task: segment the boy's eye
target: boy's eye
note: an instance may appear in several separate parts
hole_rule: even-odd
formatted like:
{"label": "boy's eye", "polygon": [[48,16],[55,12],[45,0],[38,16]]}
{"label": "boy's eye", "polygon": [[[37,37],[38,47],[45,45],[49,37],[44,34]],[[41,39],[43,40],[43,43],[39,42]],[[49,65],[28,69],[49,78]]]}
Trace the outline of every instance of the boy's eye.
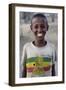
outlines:
{"label": "boy's eye", "polygon": [[38,26],[36,24],[35,29],[38,29]]}
{"label": "boy's eye", "polygon": [[41,25],[41,28],[45,28],[45,26],[43,25]]}

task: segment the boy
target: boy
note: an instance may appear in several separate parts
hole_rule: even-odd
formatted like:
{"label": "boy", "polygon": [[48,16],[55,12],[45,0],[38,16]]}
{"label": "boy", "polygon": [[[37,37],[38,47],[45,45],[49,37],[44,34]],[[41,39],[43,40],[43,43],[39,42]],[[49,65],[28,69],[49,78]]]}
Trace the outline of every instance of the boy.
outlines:
{"label": "boy", "polygon": [[35,14],[32,19],[30,29],[31,27],[31,30],[33,33],[35,37],[35,40],[31,42],[24,45],[22,59],[22,77],[38,77],[51,76],[55,76],[55,50],[53,45],[45,40],[45,36],[47,31],[48,31],[48,22],[46,16],[42,14],[38,13],[39,14]]}

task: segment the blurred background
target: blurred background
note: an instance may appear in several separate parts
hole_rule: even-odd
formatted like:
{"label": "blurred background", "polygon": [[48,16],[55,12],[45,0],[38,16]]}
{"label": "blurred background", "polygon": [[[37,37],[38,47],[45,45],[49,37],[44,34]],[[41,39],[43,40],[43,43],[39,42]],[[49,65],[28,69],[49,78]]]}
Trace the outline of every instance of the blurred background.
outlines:
{"label": "blurred background", "polygon": [[[34,14],[36,14],[36,12],[20,12],[19,15],[19,23],[20,37],[20,61],[21,63],[22,50],[25,43],[29,42],[34,40],[34,36],[31,30],[30,29],[31,19]],[[56,48],[56,51],[58,51],[58,17],[57,13],[41,13],[44,14],[47,18],[49,26],[49,29],[47,33],[46,34],[45,39],[50,42],[54,44]],[[21,76],[21,71],[20,73],[20,78]],[[38,11],[38,13],[39,13],[39,12]]]}

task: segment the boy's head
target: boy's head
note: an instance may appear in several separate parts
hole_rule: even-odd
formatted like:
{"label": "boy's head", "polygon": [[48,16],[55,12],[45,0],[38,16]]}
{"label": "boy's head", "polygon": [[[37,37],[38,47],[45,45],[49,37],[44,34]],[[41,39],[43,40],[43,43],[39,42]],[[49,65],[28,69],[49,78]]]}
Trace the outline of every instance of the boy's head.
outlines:
{"label": "boy's head", "polygon": [[46,16],[40,13],[37,14],[36,14],[32,17],[31,24],[31,29],[35,36],[36,40],[44,40],[44,37],[46,33],[48,30],[48,22]]}

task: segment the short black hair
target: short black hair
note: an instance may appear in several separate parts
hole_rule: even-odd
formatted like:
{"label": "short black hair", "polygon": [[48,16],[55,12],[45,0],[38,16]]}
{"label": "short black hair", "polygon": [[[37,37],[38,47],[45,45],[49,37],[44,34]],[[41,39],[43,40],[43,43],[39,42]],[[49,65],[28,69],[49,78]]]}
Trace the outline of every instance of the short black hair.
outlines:
{"label": "short black hair", "polygon": [[32,25],[32,20],[37,17],[43,18],[46,19],[47,23],[48,26],[47,16],[46,18],[45,14],[39,13],[35,14],[34,14],[32,18],[31,23]]}

